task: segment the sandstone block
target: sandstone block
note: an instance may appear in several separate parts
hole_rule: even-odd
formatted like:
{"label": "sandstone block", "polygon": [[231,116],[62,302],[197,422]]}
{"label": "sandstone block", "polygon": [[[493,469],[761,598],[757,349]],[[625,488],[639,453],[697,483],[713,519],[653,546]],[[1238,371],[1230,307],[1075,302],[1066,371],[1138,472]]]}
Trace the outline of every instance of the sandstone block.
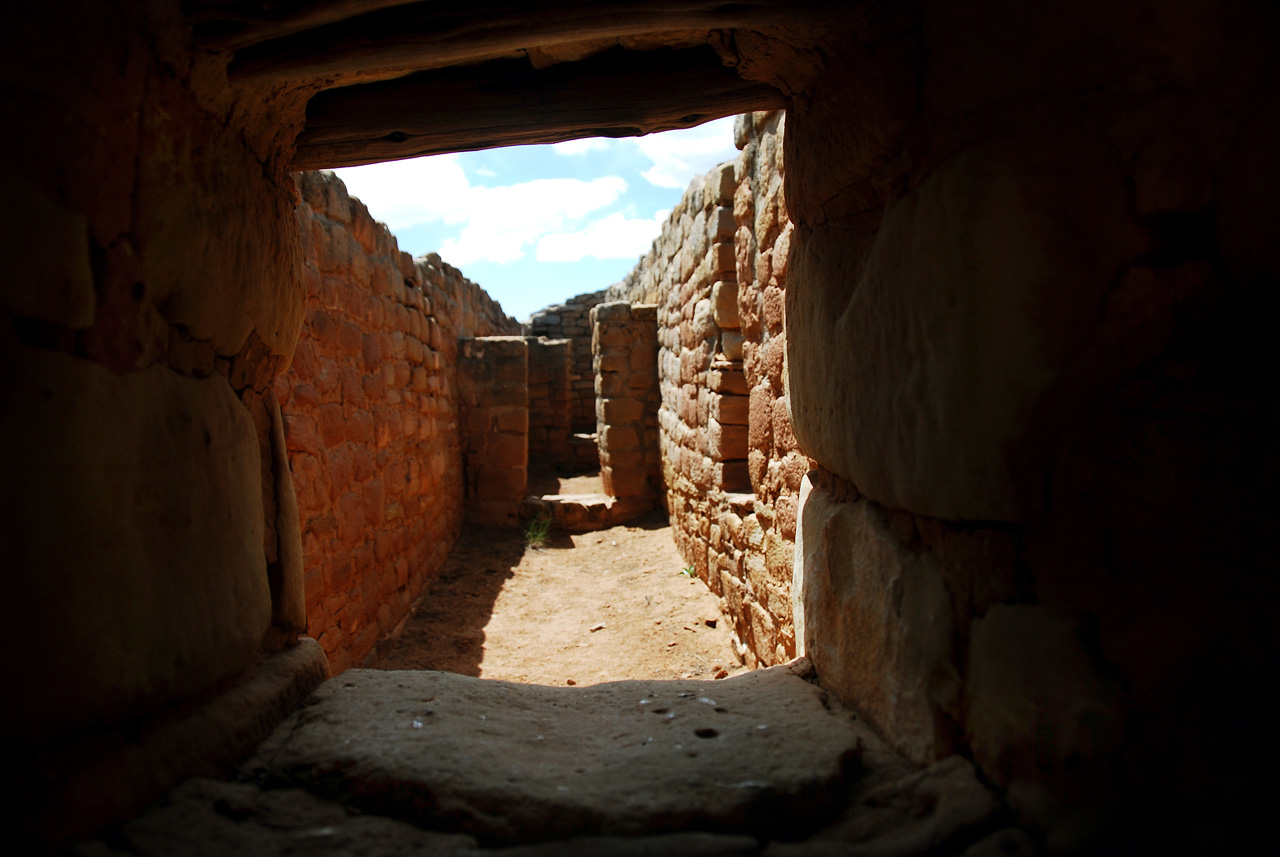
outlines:
{"label": "sandstone block", "polygon": [[628,397],[626,398],[609,398],[601,400],[603,420],[607,424],[613,426],[636,423],[644,416],[644,405],[640,400]]}
{"label": "sandstone block", "polygon": [[626,301],[613,301],[597,304],[591,311],[591,318],[593,325],[602,322],[625,322],[631,320],[631,304]]}
{"label": "sandstone block", "polygon": [[[1039,488],[1016,486],[1013,451],[1020,448],[1035,412],[1047,413],[1043,394],[1052,389],[1064,367],[1093,334],[1100,301],[1139,242],[1129,215],[1130,193],[1109,145],[1084,133],[1063,133],[1055,128],[1021,127],[1016,138],[995,138],[948,158],[918,187],[890,205],[873,242],[833,224],[792,235],[793,281],[830,284],[822,290],[788,288],[786,309],[797,436],[807,451],[885,505],[950,520],[1021,520],[1020,497],[1039,496]],[[918,341],[932,344],[925,352],[913,350]]]}
{"label": "sandstone block", "polygon": [[736,266],[735,241],[722,241],[712,245],[711,253],[708,258],[711,266],[710,272],[715,278],[724,279],[724,275],[734,273]]}
{"label": "sandstone block", "polygon": [[713,366],[709,375],[709,385],[711,390],[724,394],[745,395],[749,394],[749,388],[740,364],[726,369],[725,366]]}
{"label": "sandstone block", "polygon": [[608,425],[604,427],[601,437],[602,447],[611,451],[617,450],[622,451],[640,448],[640,438],[635,428],[631,426]]}
{"label": "sandstone block", "polygon": [[0,417],[0,446],[7,451],[0,467],[5,499],[0,531],[11,568],[23,570],[8,580],[10,596],[22,607],[0,633],[7,651],[28,651],[13,666],[10,684],[24,704],[5,709],[4,729],[39,744],[55,735],[155,707],[172,698],[196,692],[244,668],[253,658],[273,612],[266,571],[260,452],[254,422],[223,378],[187,379],[159,366],[123,374],[57,352],[13,347],[10,352],[11,384]]}
{"label": "sandstone block", "polygon": [[740,320],[738,306],[738,288],[735,282],[717,281],[712,288],[711,302],[713,306],[713,319],[718,326],[723,329],[736,329],[740,327]]}
{"label": "sandstone block", "polygon": [[951,603],[938,561],[928,553],[913,553],[895,539],[881,510],[872,502],[839,503],[816,487],[807,492],[801,512],[803,539],[796,559],[805,648],[827,687],[869,719],[892,746],[914,763],[923,764],[950,752],[948,736],[937,728],[945,712],[955,712],[960,680],[951,650],[954,631]]}
{"label": "sandstone block", "polygon": [[741,425],[749,425],[749,398],[745,396],[737,396],[718,394],[712,396],[710,400],[711,405],[710,414],[711,418],[722,424]]}
{"label": "sandstone block", "polygon": [[748,446],[748,431],[746,427],[741,425],[730,425],[722,424],[715,420],[710,420],[708,427],[709,451],[711,458],[717,461],[746,458]]}
{"label": "sandstone block", "polygon": [[732,361],[742,360],[744,355],[744,337],[741,332],[734,330],[725,330],[721,336],[721,352],[725,359]]}
{"label": "sandstone block", "polygon": [[[814,823],[835,807],[847,758],[872,737],[844,712],[826,709],[819,690],[783,668],[714,682],[686,682],[677,688],[660,682],[612,683],[583,688],[555,688],[484,681],[445,673],[360,671],[322,685],[307,709],[318,715],[281,729],[251,766],[323,795],[354,797],[356,804],[378,813],[438,828],[441,823],[501,844],[568,836],[586,831],[628,834],[730,826],[762,835]],[[770,801],[756,801],[755,789],[705,789],[704,782],[769,782]],[[662,740],[646,741],[660,717],[655,707],[675,715],[663,730],[678,730]],[[605,736],[596,756],[584,759],[580,738],[585,734]],[[387,724],[387,711],[406,711],[404,725]],[[412,796],[424,793],[437,796],[430,810]],[[529,723],[536,723],[544,741],[530,741]],[[475,725],[483,715],[487,734],[477,741]],[[367,783],[382,784],[376,798]]]}

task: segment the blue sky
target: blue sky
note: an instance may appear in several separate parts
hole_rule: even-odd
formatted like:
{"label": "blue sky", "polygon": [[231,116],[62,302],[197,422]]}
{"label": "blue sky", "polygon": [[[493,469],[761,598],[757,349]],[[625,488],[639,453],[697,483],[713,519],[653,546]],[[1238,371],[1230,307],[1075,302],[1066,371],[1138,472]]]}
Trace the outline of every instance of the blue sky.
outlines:
{"label": "blue sky", "polygon": [[621,279],[648,249],[692,178],[735,156],[731,117],[690,129],[625,139],[590,138],[546,146],[523,146],[430,157],[335,170],[347,186],[397,237],[400,248],[416,256],[435,251],[500,301],[507,313],[523,321],[533,311],[579,293],[602,289]]}

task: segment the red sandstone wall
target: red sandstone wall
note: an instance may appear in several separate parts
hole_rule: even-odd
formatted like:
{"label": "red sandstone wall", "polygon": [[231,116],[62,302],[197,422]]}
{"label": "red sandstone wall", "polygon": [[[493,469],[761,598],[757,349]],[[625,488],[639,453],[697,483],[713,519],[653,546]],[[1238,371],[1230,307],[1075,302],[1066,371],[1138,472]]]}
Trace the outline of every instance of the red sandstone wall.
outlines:
{"label": "red sandstone wall", "polygon": [[311,172],[296,176],[302,199],[295,213],[304,246],[307,314],[291,368],[276,381],[302,528],[308,634],[320,641],[335,673],[350,667],[376,665],[379,642],[393,639],[413,600],[434,577],[463,523],[462,478],[455,371],[458,333],[485,335],[519,329],[481,289],[432,255],[415,262],[399,250],[395,239],[332,174]]}
{"label": "red sandstone wall", "polygon": [[740,117],[735,134],[742,156],[693,181],[647,255],[622,283],[610,290],[609,298],[657,303],[661,400],[659,412],[663,474],[674,535],[683,557],[724,601],[725,612],[731,617],[739,656],[750,665],[779,663],[797,655],[791,588],[798,493],[810,461],[797,450],[784,383],[785,328],[782,297],[786,284],[786,255],[791,233],[782,192],[783,113],[773,111]]}

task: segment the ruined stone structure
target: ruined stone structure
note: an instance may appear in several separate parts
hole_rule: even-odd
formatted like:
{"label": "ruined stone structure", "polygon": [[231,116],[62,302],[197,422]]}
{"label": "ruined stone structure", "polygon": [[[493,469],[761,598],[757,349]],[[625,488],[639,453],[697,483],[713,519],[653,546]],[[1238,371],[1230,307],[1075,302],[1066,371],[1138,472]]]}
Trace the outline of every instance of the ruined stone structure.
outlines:
{"label": "ruined stone structure", "polygon": [[530,463],[540,463],[563,470],[577,470],[581,465],[577,448],[573,442],[572,413],[577,396],[572,386],[576,383],[573,368],[573,340],[540,337],[528,339],[529,356],[528,383],[529,420],[528,447]]}
{"label": "ruined stone structure", "polygon": [[458,370],[465,457],[466,505],[470,517],[478,522],[513,527],[517,525],[520,505],[524,499],[528,483],[530,414],[529,407],[529,347],[527,338],[515,336],[466,339],[461,342]]}
{"label": "ruined stone structure", "polygon": [[660,457],[657,426],[658,395],[656,306],[632,305],[625,302],[609,302],[597,305],[590,314],[593,331],[592,343],[600,472],[605,493],[612,497],[651,501],[650,509],[661,491]]}
{"label": "ruined stone structure", "polygon": [[[1044,850],[1240,850],[1266,817],[1265,792],[1234,788],[1277,756],[1267,690],[1280,648],[1271,528],[1277,514],[1272,325],[1276,314],[1280,11],[1264,0],[1048,3],[598,2],[495,3],[478,10],[385,0],[288,4],[71,1],[11,8],[2,31],[7,275],[0,290],[0,535],[14,616],[1,633],[13,664],[3,722],[20,791],[18,841],[59,844],[130,816],[186,775],[226,772],[324,673],[322,649],[296,640],[306,621],[304,555],[275,380],[291,362],[307,304],[293,171],[439,152],[683,127],[718,116],[786,108],[783,191],[791,227],[785,265],[785,383],[773,384],[771,340],[761,340],[751,391],[785,392],[797,447],[813,462],[796,516],[796,641],[813,659],[819,679],[914,761],[968,754]],[[752,273],[764,296],[763,331],[776,267],[756,202]]]}
{"label": "ruined stone structure", "polygon": [[662,461],[668,508],[681,553],[725,604],[725,612],[732,617],[738,654],[751,665],[779,663],[796,656],[798,648],[792,608],[792,573],[799,489],[810,464],[795,444],[785,392],[785,339],[783,302],[791,228],[783,201],[783,113],[776,111],[739,116],[735,134],[742,155],[692,183],[651,249],[624,281],[610,289],[611,296],[656,302],[659,306]]}
{"label": "ruined stone structure", "polygon": [[[572,431],[576,433],[594,432],[596,420],[591,343],[593,331],[590,316],[591,309],[605,299],[605,290],[575,296],[561,303],[549,306],[531,315],[525,333],[552,339],[562,339],[571,341],[572,363],[572,384],[573,396],[571,406]],[[586,463],[594,467],[594,457]]]}
{"label": "ruined stone structure", "polygon": [[442,564],[462,525],[464,505],[456,378],[458,336],[508,333],[519,329],[481,289],[434,256],[414,261],[397,249],[396,240],[332,174],[297,173],[301,199],[296,212],[302,239],[307,309],[291,366],[275,380],[301,527],[308,635],[319,641],[335,674],[351,666],[376,666],[379,644],[391,643],[416,599]]}

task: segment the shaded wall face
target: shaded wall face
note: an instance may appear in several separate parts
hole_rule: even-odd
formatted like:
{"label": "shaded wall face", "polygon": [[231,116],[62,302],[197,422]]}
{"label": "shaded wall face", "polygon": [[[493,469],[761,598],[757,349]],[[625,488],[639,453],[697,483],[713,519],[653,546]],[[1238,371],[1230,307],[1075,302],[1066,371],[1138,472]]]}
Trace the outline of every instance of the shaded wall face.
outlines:
{"label": "shaded wall face", "polygon": [[301,199],[295,213],[301,231],[308,310],[291,367],[275,381],[301,520],[307,634],[321,642],[335,674],[351,666],[376,666],[379,647],[392,642],[416,598],[433,579],[460,531],[464,506],[456,378],[456,331],[460,326],[483,334],[508,331],[514,326],[476,285],[436,259],[413,260],[397,248],[396,240],[331,173],[297,173]]}
{"label": "shaded wall face", "polygon": [[5,125],[6,164],[14,171],[4,230],[10,269],[0,290],[0,364],[4,365],[0,415],[3,540],[12,596],[24,609],[3,631],[5,650],[30,652],[16,667],[11,689],[24,703],[5,707],[5,733],[40,742],[157,707],[236,674],[255,660],[273,622],[283,634],[300,627],[300,550],[271,379],[290,359],[304,310],[301,265],[289,187],[244,142],[251,133],[172,73],[190,62],[179,41],[162,37],[172,24],[164,7],[122,10],[86,3],[17,10],[6,19],[5,99],[25,122]]}
{"label": "shaded wall face", "polygon": [[906,10],[830,50],[831,68],[788,112],[786,199],[794,227],[786,299],[791,410],[799,444],[821,465],[805,489],[796,567],[805,643],[823,682],[861,710],[902,750],[920,762],[964,745],[1021,812],[1050,829],[1058,845],[1081,841],[1093,823],[1134,826],[1211,806],[1235,818],[1246,812],[1204,785],[1230,773],[1244,735],[1265,736],[1249,677],[1275,660],[1273,564],[1257,535],[1274,516],[1276,460],[1258,434],[1277,425],[1275,398],[1255,395],[1272,362],[1250,318],[1273,317],[1279,264],[1255,224],[1273,222],[1275,167],[1262,155],[1276,144],[1275,10],[1263,4],[1194,3],[1147,19],[1131,6],[1073,3],[1070,12],[993,2]]}
{"label": "shaded wall face", "polygon": [[495,336],[460,340],[457,370],[461,417],[464,435],[465,497],[469,519],[481,523],[506,527],[518,526],[520,509],[528,484],[529,444],[529,345],[526,338],[518,336]]}

